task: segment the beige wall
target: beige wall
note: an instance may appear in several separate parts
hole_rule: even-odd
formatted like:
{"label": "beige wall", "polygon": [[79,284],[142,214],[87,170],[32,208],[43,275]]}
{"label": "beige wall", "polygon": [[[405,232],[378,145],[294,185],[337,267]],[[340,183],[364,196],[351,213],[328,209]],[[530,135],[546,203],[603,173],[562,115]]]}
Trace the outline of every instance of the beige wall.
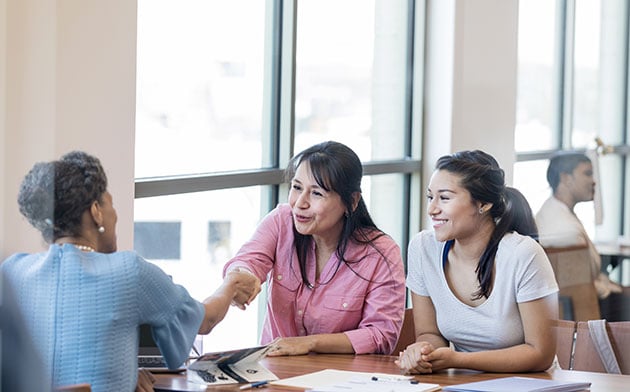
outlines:
{"label": "beige wall", "polygon": [[[5,240],[4,235],[5,209],[5,183],[4,179],[6,175],[5,171],[6,144],[5,140],[6,136],[5,116],[6,110],[6,28],[0,27],[0,261],[2,259]],[[6,0],[0,0],[0,26],[6,26],[7,22],[6,15]]]}
{"label": "beige wall", "polygon": [[119,214],[118,232],[120,249],[132,249],[133,221],[133,166],[135,105],[136,2],[128,0],[47,0],[0,0],[0,14],[3,18],[0,49],[0,67],[6,87],[0,99],[3,104],[0,113],[1,189],[2,218],[0,232],[0,259],[16,251],[37,251],[45,246],[39,236],[17,212],[16,196],[21,179],[34,162],[55,159],[72,149],[82,149],[97,156],[102,160],[110,181],[109,187]]}

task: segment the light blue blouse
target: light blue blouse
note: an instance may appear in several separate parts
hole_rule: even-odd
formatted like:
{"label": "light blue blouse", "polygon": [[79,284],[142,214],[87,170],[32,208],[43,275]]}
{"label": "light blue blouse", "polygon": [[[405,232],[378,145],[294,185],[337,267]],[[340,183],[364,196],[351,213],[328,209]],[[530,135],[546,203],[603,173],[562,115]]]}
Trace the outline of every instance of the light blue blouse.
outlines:
{"label": "light blue blouse", "polygon": [[127,251],[108,254],[82,252],[72,245],[50,245],[48,252],[36,254],[15,254],[0,265],[2,272],[15,288],[19,307],[24,316],[27,327],[55,386],[89,382],[93,391],[134,391],[137,379],[138,325],[150,323],[156,341],[170,368],[177,367],[185,361],[204,316],[204,306],[192,298],[182,286],[175,285],[163,271],[143,259],[134,252]]}

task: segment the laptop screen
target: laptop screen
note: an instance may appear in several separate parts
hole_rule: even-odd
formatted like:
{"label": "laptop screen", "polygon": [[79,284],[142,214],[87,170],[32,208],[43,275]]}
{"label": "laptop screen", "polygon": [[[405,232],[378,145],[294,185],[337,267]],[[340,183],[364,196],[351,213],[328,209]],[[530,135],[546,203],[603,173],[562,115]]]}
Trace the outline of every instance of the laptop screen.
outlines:
{"label": "laptop screen", "polygon": [[161,356],[161,353],[157,345],[152,336],[151,328],[148,324],[144,324],[140,326],[139,333],[139,349],[138,354],[146,356]]}

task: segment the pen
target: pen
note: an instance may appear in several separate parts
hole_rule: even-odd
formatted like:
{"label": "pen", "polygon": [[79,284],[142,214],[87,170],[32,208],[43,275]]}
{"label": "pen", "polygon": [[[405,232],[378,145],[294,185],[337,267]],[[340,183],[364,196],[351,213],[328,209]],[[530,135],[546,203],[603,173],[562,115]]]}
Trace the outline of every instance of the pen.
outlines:
{"label": "pen", "polygon": [[414,385],[420,383],[417,380],[408,378],[388,377],[382,377],[372,376],[371,379],[373,381],[382,381],[398,383],[404,383],[409,382],[409,383]]}
{"label": "pen", "polygon": [[259,382],[255,382],[247,384],[240,386],[239,390],[245,390],[254,388],[258,388],[266,385],[267,383],[268,385],[268,381],[257,381]]}

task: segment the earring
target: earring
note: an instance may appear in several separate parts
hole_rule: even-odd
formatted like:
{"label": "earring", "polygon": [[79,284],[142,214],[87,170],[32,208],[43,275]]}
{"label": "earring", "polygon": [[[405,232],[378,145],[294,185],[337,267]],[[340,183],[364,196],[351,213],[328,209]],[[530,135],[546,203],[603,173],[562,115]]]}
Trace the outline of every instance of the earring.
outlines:
{"label": "earring", "polygon": [[99,233],[103,234],[105,232],[105,228],[103,226],[99,226],[98,231]]}
{"label": "earring", "polygon": [[480,208],[479,210],[479,214],[483,214],[485,212],[483,208]]}

